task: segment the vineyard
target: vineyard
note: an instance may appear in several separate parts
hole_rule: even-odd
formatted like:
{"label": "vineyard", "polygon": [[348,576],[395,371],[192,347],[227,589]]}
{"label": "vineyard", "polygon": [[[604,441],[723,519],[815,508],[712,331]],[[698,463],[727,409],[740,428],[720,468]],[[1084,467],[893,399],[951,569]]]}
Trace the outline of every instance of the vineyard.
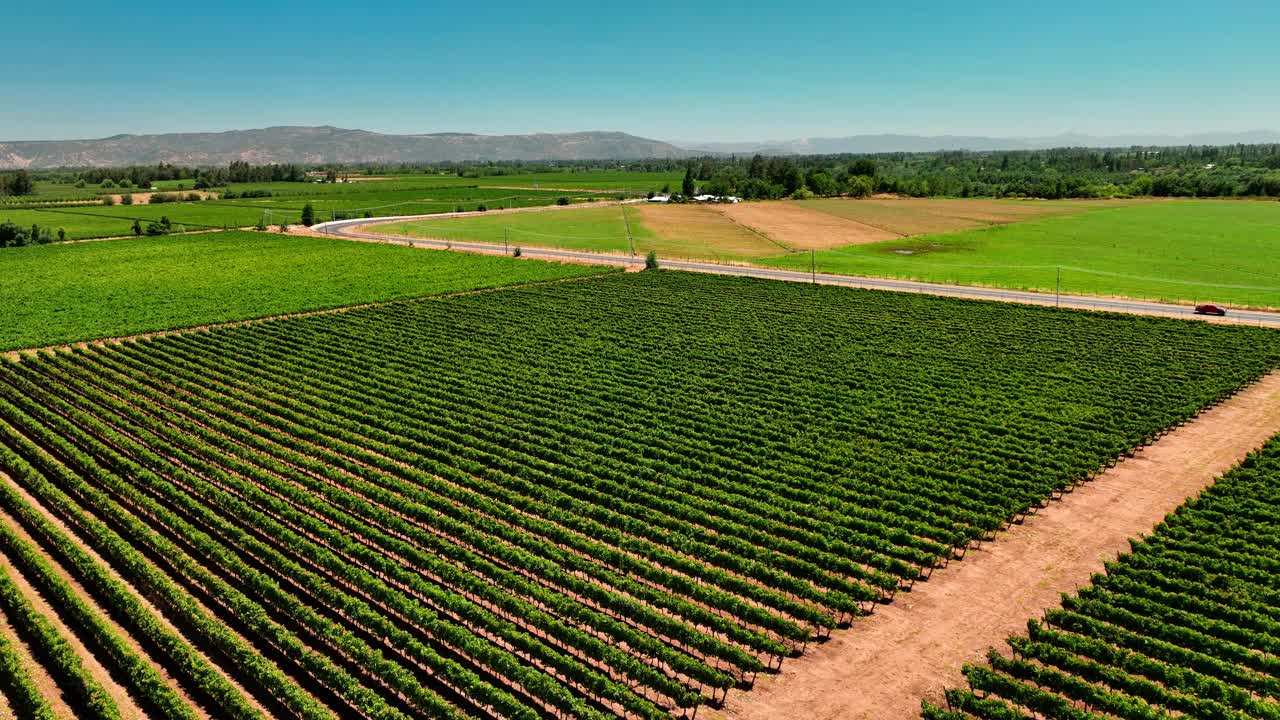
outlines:
{"label": "vineyard", "polygon": [[1131,541],[1131,551],[1094,578],[1091,585],[1063,598],[1062,605],[1029,622],[1027,636],[1009,639],[1009,653],[990,651],[988,664],[965,667],[969,690],[947,691],[948,710],[926,704],[923,717],[933,720],[959,720],[963,718],[1156,718],[1184,716],[1202,718],[1280,718],[1277,646],[1280,636],[1280,601],[1276,581],[1280,558],[1276,519],[1280,510],[1280,437],[1276,437],[1194,500],[1179,508],[1149,538]]}
{"label": "vineyard", "polygon": [[[664,717],[693,715],[921,581],[972,547],[1280,364],[1280,335],[1258,329],[655,271],[436,298],[28,356],[0,367],[0,511],[0,611],[79,718],[118,718],[118,704],[20,588],[29,583],[73,628],[134,703],[152,717],[416,718]],[[1178,676],[1224,707],[1262,706],[1248,691],[1272,692],[1273,648],[1240,644],[1273,629],[1265,594],[1271,551],[1253,547],[1247,573],[1219,579],[1214,568],[1237,556],[1241,530],[1271,527],[1262,474],[1280,461],[1263,457],[1148,542],[1123,567],[1144,573],[1142,593],[1120,572],[1062,610],[1066,628],[1043,627],[1026,656],[1069,632],[1092,628],[1160,656],[1131,666],[1171,674],[1183,659],[1197,663]],[[34,670],[0,632],[0,688],[19,717],[53,716]],[[1047,694],[1008,678],[1052,676],[1029,659],[971,672],[976,689]],[[1050,657],[1093,674],[1087,639]],[[1160,688],[1135,678],[1134,693]],[[1139,636],[1163,627],[1159,644]]]}

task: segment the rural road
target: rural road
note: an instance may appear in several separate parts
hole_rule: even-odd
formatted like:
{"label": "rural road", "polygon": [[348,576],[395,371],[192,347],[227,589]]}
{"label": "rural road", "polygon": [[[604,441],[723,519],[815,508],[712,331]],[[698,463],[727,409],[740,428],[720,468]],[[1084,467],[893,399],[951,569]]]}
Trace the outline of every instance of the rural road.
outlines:
{"label": "rural road", "polygon": [[[686,271],[883,290],[920,293],[983,300],[1067,307],[1101,311],[1207,320],[1212,322],[1280,327],[1280,312],[1233,310],[1224,318],[1209,318],[1193,315],[1191,305],[1110,298],[1069,295],[1055,296],[1043,293],[971,286],[947,285],[896,279],[800,272],[766,267],[667,259],[661,259],[662,268]],[[361,227],[382,223],[442,218],[438,214],[342,220],[317,224],[310,229],[314,232],[351,239],[483,253],[504,253],[504,247],[495,244],[415,238],[369,232]],[[644,257],[547,248],[521,246],[522,256],[529,258],[626,266],[643,265]]]}

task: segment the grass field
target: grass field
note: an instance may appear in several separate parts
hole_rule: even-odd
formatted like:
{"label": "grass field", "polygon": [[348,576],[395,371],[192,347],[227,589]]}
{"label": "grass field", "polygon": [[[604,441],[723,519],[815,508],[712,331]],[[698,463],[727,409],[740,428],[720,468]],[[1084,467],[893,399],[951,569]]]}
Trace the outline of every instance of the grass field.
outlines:
{"label": "grass field", "polygon": [[[629,191],[633,197],[672,181],[670,174],[601,171],[577,173],[554,173],[473,178],[450,175],[411,175],[356,182],[329,184],[283,182],[234,184],[222,190],[233,192],[265,191],[273,194],[266,198],[234,198],[195,202],[169,203],[153,207],[143,204],[107,206],[79,204],[106,194],[119,195],[126,190],[37,183],[37,196],[0,199],[0,222],[11,221],[26,228],[34,224],[55,230],[63,228],[69,240],[129,235],[135,218],[144,225],[163,216],[188,229],[250,227],[269,214],[269,224],[300,223],[303,205],[312,204],[317,220],[368,215],[414,215],[452,212],[459,207],[467,211],[555,204],[563,196],[573,203],[617,198]],[[191,190],[194,180],[155,182],[159,191],[176,190],[179,183]],[[49,201],[67,201],[70,205],[55,207],[46,206]]]}
{"label": "grass field", "polygon": [[[113,206],[89,205],[36,209],[0,207],[0,221],[10,221],[24,227],[35,224],[52,229],[64,228],[69,240],[129,235],[135,218],[144,224],[167,216],[175,225],[185,225],[187,229],[252,227],[262,218],[275,225],[281,222],[300,223],[303,206],[311,203],[317,221],[329,220],[336,212],[357,216],[368,214],[424,214],[453,212],[458,206],[471,212],[483,205],[490,209],[550,205],[566,194],[553,191],[518,191],[480,188],[454,188],[429,191],[414,190],[253,198],[158,204],[117,205]],[[571,197],[574,202],[593,199],[589,194]]]}
{"label": "grass field", "polygon": [[1044,217],[1080,214],[1127,205],[1142,201],[1108,200],[1042,200],[873,197],[864,199],[827,198],[798,201],[791,204],[884,230],[899,236],[945,233],[1024,221]]}
{"label": "grass field", "polygon": [[[1280,203],[1208,200],[1151,202],[960,232],[925,236],[818,252],[817,261],[819,272],[906,278],[933,282],[971,284],[1054,292],[1060,267],[1064,293],[1121,296],[1164,300],[1218,302],[1237,306],[1280,307]],[[789,256],[769,259],[764,263],[785,268],[809,270],[810,257]]]}
{"label": "grass field", "polygon": [[106,672],[92,677],[77,661],[58,627],[21,631],[41,660],[24,663],[0,643],[6,686],[34,691],[11,696],[41,702],[35,671],[46,672],[62,687],[98,687],[64,697],[78,718],[121,697],[165,717],[256,718],[259,704],[273,717],[668,718],[722,698],[917,581],[969,543],[983,538],[1280,363],[1280,334],[1259,329],[658,271],[433,299],[42,355],[0,365],[0,500],[1,604],[6,618],[24,619],[39,601],[93,641]]}
{"label": "grass field", "polygon": [[298,236],[235,232],[0,249],[0,311],[7,320],[0,327],[0,349],[27,347],[324,308],[605,272],[596,268],[404,248]]}

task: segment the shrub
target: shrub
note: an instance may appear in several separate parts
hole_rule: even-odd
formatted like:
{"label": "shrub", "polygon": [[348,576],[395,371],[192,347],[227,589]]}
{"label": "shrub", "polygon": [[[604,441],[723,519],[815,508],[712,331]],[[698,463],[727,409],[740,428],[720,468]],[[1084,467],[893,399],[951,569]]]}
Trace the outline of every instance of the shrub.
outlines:
{"label": "shrub", "polygon": [[141,224],[139,220],[135,219],[132,225],[132,230],[135,235],[142,235],[143,231]]}
{"label": "shrub", "polygon": [[106,178],[101,182],[100,187],[103,188],[116,188],[116,183],[110,178]]}
{"label": "shrub", "polygon": [[487,210],[487,206],[483,204],[481,204],[477,206],[476,211],[479,212],[486,212]]}
{"label": "shrub", "polygon": [[147,224],[146,233],[149,236],[156,236],[168,234],[172,229],[171,222],[167,216],[162,216],[158,222],[152,222]]}
{"label": "shrub", "polygon": [[569,197],[561,196],[557,198],[556,204],[560,206],[566,206],[570,204]]}
{"label": "shrub", "polygon": [[308,227],[313,225],[315,221],[315,211],[313,205],[309,202],[304,205],[304,206],[301,212],[301,224]]}
{"label": "shrub", "polygon": [[791,198],[795,200],[805,200],[814,198],[814,193],[805,187],[800,187],[792,193]]}
{"label": "shrub", "polygon": [[57,230],[57,237],[60,242],[66,240],[66,229],[60,226]]}
{"label": "shrub", "polygon": [[461,213],[465,211],[464,207],[460,204],[455,207],[455,208],[454,212],[459,213]]}
{"label": "shrub", "polygon": [[103,197],[101,201],[102,205],[107,206],[112,206],[116,203],[112,196],[108,195]]}
{"label": "shrub", "polygon": [[258,221],[254,229],[261,232],[267,230],[267,226],[265,220],[265,215],[259,217]]}
{"label": "shrub", "polygon": [[517,246],[513,249],[513,257],[522,257],[522,251],[521,247]]}
{"label": "shrub", "polygon": [[204,199],[199,193],[194,192],[186,193],[185,199],[192,202],[201,201]]}
{"label": "shrub", "polygon": [[655,270],[659,268],[659,265],[655,251],[651,250],[647,253],[645,260],[645,270]]}
{"label": "shrub", "polygon": [[26,230],[9,221],[0,223],[0,247],[8,247],[26,245]]}
{"label": "shrub", "polygon": [[179,201],[180,197],[174,194],[164,193],[155,193],[150,197],[149,204],[160,204],[171,203]]}
{"label": "shrub", "polygon": [[84,179],[79,179],[74,185],[74,187],[82,189],[86,187],[86,183]]}
{"label": "shrub", "polygon": [[125,193],[121,197],[121,204],[127,206],[133,205],[133,198],[132,194]]}

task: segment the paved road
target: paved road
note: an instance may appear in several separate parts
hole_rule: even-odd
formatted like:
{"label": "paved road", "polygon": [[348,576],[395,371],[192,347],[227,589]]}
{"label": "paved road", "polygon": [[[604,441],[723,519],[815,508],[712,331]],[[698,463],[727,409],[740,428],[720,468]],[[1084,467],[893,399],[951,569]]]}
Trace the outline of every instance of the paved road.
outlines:
{"label": "paved road", "polygon": [[[910,292],[975,299],[1078,308],[1095,310],[1207,320],[1212,322],[1280,327],[1280,312],[1232,310],[1226,318],[1206,318],[1194,315],[1191,305],[1069,295],[1058,298],[1051,294],[991,288],[937,284],[905,280],[799,272],[765,267],[663,259],[662,268],[687,271],[895,291]],[[312,230],[327,234],[354,239],[500,255],[506,251],[502,246],[489,243],[450,241],[407,237],[370,232],[359,227],[377,223],[441,218],[439,214],[346,220],[317,224]],[[547,248],[521,247],[523,257],[624,266],[644,265],[644,257]]]}

